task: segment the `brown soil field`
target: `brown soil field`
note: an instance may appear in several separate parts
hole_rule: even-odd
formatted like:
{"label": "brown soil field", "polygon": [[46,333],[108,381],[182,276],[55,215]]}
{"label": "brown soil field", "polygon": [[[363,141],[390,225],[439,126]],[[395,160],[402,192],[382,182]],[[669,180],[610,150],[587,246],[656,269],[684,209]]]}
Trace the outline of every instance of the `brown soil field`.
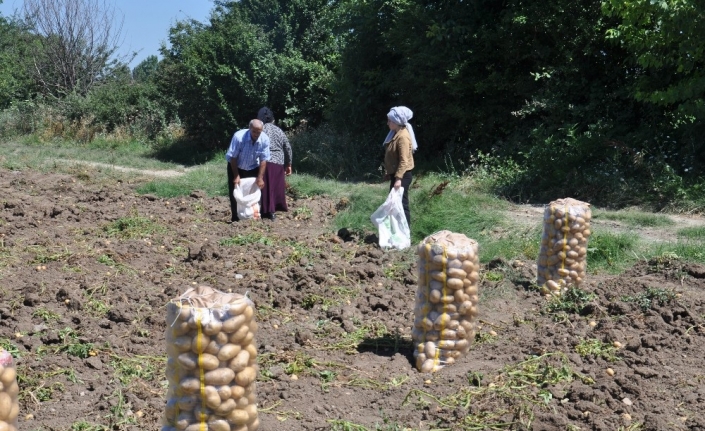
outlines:
{"label": "brown soil field", "polygon": [[590,275],[581,289],[593,295],[562,311],[553,308],[531,287],[536,275],[533,262],[484,259],[480,291],[478,334],[468,355],[434,374],[420,374],[414,367],[410,337],[417,280],[415,251],[382,251],[376,246],[372,232],[362,237],[329,229],[329,221],[345,204],[322,197],[290,199],[290,210],[275,221],[229,223],[228,199],[194,192],[189,196],[169,200],[135,193],[139,178],[111,179],[100,174],[100,168],[73,169],[63,173],[0,170],[0,343],[16,356],[21,392],[20,430],[158,430],[166,402],[166,303],[196,284],[246,294],[256,303],[258,364],[257,393],[261,430],[661,430],[705,430],[705,267],[667,258],[640,262],[620,276]]}

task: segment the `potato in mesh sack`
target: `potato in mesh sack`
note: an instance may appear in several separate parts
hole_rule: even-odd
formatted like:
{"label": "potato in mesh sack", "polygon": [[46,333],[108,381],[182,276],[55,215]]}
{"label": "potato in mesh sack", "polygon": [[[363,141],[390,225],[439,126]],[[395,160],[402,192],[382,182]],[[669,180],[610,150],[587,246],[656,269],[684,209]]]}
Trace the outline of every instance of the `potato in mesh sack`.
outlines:
{"label": "potato in mesh sack", "polygon": [[259,427],[256,399],[257,351],[254,339],[257,327],[254,317],[255,310],[253,302],[243,295],[223,293],[206,286],[200,286],[167,303],[167,327],[166,336],[168,357],[166,374],[169,384],[162,431],[256,431]]}
{"label": "potato in mesh sack", "polygon": [[0,431],[17,431],[17,420],[19,412],[19,401],[18,397],[19,391],[19,387],[16,379],[17,375],[16,368],[11,354],[0,347]]}
{"label": "potato in mesh sack", "polygon": [[478,288],[479,274],[478,243],[464,235],[444,230],[425,238],[419,245],[417,251],[419,258],[418,272],[419,278],[414,315],[415,319],[412,334],[417,369],[422,372],[434,372],[447,365],[453,364],[456,360],[468,352],[475,335],[475,328],[478,309]]}
{"label": "potato in mesh sack", "polygon": [[552,201],[545,209],[541,247],[537,264],[537,283],[545,295],[561,296],[571,286],[578,287],[585,277],[587,262],[587,245],[591,231],[590,227],[591,215],[590,204],[569,198]]}

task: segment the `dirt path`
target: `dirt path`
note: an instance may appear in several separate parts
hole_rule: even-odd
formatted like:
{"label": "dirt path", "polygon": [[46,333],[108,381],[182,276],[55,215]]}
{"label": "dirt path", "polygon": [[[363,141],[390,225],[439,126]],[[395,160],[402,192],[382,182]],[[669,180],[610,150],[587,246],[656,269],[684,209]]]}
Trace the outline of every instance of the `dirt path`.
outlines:
{"label": "dirt path", "polygon": [[[689,215],[667,214],[666,216],[674,223],[670,225],[657,227],[634,226],[618,221],[598,217],[594,217],[592,221],[594,229],[602,229],[614,233],[625,233],[627,232],[635,234],[649,242],[676,242],[679,240],[678,231],[685,228],[694,227],[705,227],[705,218],[697,215]],[[505,212],[505,216],[510,222],[521,226],[532,227],[541,227],[543,221],[544,205],[511,204],[510,208]]]}
{"label": "dirt path", "polygon": [[194,168],[181,167],[178,169],[154,170],[130,168],[111,164],[79,160],[57,159],[51,159],[51,162],[55,162],[70,165],[84,165],[104,169],[112,169],[121,172],[155,177],[164,178],[175,178],[184,175],[189,170]]}

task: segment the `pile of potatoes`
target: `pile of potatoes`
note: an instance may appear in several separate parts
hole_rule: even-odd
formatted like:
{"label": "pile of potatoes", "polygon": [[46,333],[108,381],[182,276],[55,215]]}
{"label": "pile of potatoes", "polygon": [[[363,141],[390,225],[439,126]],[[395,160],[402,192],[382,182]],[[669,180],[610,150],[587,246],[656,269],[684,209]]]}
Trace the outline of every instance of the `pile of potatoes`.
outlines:
{"label": "pile of potatoes", "polygon": [[17,431],[17,419],[19,412],[19,404],[18,399],[19,387],[16,378],[16,371],[11,354],[3,349],[0,349],[0,431]]}
{"label": "pile of potatoes", "polygon": [[441,231],[424,239],[418,246],[418,269],[419,279],[414,312],[415,318],[412,336],[417,369],[424,373],[437,371],[446,365],[452,364],[469,350],[471,342],[474,338],[478,304],[479,261],[477,242],[463,235],[445,231]]}
{"label": "pile of potatoes", "polygon": [[259,423],[256,401],[257,350],[254,338],[257,328],[254,304],[247,298],[238,294],[225,294],[204,285],[187,292],[167,305],[167,328],[166,335],[168,360],[166,373],[169,385],[162,431],[257,431]]}
{"label": "pile of potatoes", "polygon": [[590,226],[591,215],[590,204],[569,198],[552,201],[545,209],[544,216],[543,232],[540,251],[537,264],[537,283],[541,288],[542,293],[548,296],[560,296],[571,286],[578,287],[585,277],[587,262],[586,258],[588,239],[591,233]]}

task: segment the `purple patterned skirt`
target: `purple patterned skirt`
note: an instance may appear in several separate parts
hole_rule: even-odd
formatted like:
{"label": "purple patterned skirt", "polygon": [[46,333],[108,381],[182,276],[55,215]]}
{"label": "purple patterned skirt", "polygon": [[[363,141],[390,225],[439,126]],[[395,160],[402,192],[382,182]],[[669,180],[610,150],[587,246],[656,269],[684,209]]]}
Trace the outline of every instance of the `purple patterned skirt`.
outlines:
{"label": "purple patterned skirt", "polygon": [[267,213],[273,213],[276,211],[288,211],[286,200],[285,166],[269,162],[267,162],[264,178],[265,187],[261,190],[262,195],[260,203],[260,212],[264,214]]}

